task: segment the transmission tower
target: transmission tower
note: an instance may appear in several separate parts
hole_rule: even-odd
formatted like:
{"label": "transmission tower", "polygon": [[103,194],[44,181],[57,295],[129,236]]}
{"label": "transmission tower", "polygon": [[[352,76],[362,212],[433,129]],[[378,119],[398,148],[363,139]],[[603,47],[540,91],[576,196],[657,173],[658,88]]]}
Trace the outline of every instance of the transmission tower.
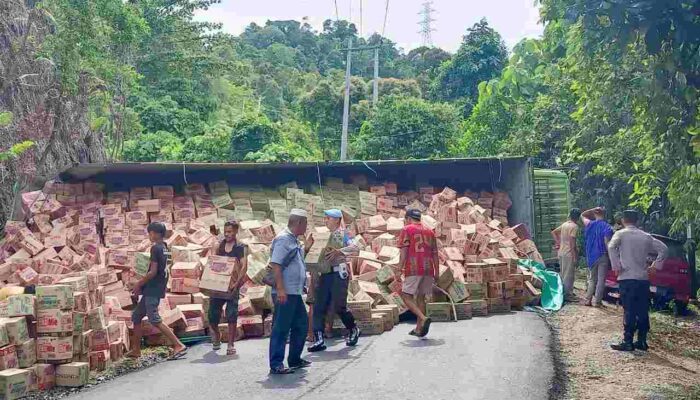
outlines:
{"label": "transmission tower", "polygon": [[432,17],[433,12],[436,11],[433,7],[433,0],[426,0],[422,5],[422,9],[419,13],[422,18],[419,22],[420,29],[419,32],[422,36],[422,42],[424,46],[433,46],[432,37],[432,33],[436,30],[432,27],[432,23],[436,21]]}

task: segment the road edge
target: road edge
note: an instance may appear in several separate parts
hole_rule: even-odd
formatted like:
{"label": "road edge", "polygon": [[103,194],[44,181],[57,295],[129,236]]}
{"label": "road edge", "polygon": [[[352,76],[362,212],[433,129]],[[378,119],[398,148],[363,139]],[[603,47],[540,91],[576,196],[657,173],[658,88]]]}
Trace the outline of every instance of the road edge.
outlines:
{"label": "road edge", "polygon": [[558,322],[555,319],[556,314],[552,313],[548,314],[538,313],[544,321],[550,332],[549,339],[550,356],[554,372],[548,393],[549,400],[557,400],[565,398],[570,389],[569,385],[570,383],[568,375],[567,365],[564,359],[561,345]]}

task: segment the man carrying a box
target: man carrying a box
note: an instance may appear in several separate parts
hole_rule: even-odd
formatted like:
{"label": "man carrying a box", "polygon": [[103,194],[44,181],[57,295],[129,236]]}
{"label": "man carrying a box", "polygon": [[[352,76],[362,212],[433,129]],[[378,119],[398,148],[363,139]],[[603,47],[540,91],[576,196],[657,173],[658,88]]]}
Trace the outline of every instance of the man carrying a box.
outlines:
{"label": "man carrying a box", "polygon": [[[305,342],[308,319],[306,308],[302,298],[302,294],[306,279],[306,269],[304,258],[304,251],[297,238],[305,234],[307,227],[307,214],[305,210],[299,209],[291,209],[287,228],[278,234],[272,243],[271,248],[270,265],[273,277],[273,290],[274,312],[269,349],[270,374],[289,374],[300,368],[308,367],[311,363],[301,358]],[[289,368],[284,366],[287,338],[289,338],[290,347],[287,359]],[[307,240],[306,251],[313,244],[313,240]]]}
{"label": "man carrying a box", "polygon": [[238,312],[239,290],[247,271],[247,249],[245,245],[238,243],[236,238],[239,228],[239,223],[235,220],[224,223],[224,235],[225,239],[216,246],[215,254],[219,256],[230,257],[237,259],[241,266],[241,271],[237,280],[232,280],[229,292],[207,291],[210,298],[208,317],[214,351],[219,350],[221,346],[221,338],[219,330],[219,324],[223,307],[226,306],[226,321],[228,325],[228,339],[227,355],[235,355],[236,351],[234,345],[237,326]]}
{"label": "man carrying a box", "polygon": [[163,240],[166,233],[166,228],[162,223],[156,222],[148,225],[147,229],[150,239],[153,244],[150,251],[150,261],[148,271],[144,277],[131,287],[133,296],[142,296],[132,314],[132,321],[134,326],[132,344],[133,348],[126,356],[130,358],[138,358],[141,354],[142,323],[143,317],[148,316],[149,323],[156,327],[168,340],[174,349],[170,359],[178,359],[187,354],[187,348],[178,339],[170,328],[163,323],[158,311],[160,300],[165,297],[167,282],[167,248]]}
{"label": "man carrying a box", "polygon": [[439,263],[436,239],[433,231],[421,224],[421,211],[416,209],[408,209],[406,213],[406,225],[401,231],[398,241],[398,245],[401,251],[399,265],[403,270],[405,278],[403,283],[401,296],[408,309],[417,316],[417,327],[408,334],[415,336],[422,337],[427,336],[432,320],[426,316],[426,307],[425,296],[432,293],[432,289],[439,270]]}
{"label": "man carrying a box", "polygon": [[347,308],[347,300],[348,284],[350,277],[350,268],[346,261],[346,256],[355,256],[359,254],[359,249],[352,240],[348,232],[340,227],[342,212],[336,208],[325,211],[325,224],[331,233],[329,242],[325,251],[321,274],[318,278],[318,283],[316,289],[313,316],[313,326],[315,341],[307,350],[311,352],[322,351],[326,349],[324,341],[324,328],[326,316],[331,305],[349,332],[346,342],[346,346],[356,346],[360,335],[360,331],[355,322],[353,315]]}

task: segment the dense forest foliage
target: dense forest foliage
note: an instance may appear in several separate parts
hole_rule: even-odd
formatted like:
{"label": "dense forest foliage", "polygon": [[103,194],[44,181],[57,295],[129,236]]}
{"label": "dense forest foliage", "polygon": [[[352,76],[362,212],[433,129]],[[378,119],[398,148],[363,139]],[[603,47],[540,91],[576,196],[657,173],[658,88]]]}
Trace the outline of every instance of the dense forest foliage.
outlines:
{"label": "dense forest foliage", "polygon": [[[632,205],[647,212],[658,230],[681,232],[689,222],[700,228],[700,99],[700,3],[690,0],[539,0],[545,31],[541,38],[523,40],[509,53],[500,35],[483,20],[466,29],[461,47],[453,54],[430,46],[405,52],[389,39],[376,34],[361,38],[355,25],[342,20],[327,20],[318,32],[303,21],[269,21],[264,25],[250,24],[239,37],[222,33],[218,25],[194,21],[194,14],[218,0],[92,0],[46,0],[26,3],[14,18],[2,19],[4,53],[32,46],[26,53],[52,70],[55,80],[49,87],[58,96],[75,96],[85,107],[65,111],[80,114],[89,132],[97,137],[88,143],[102,147],[108,159],[132,161],[294,161],[338,159],[340,147],[345,61],[348,38],[357,47],[380,45],[379,104],[372,104],[373,51],[354,51],[352,66],[349,156],[354,159],[418,158],[523,155],[533,157],[537,166],[568,171],[576,201],[580,206],[603,205],[615,210]],[[38,116],[18,115],[21,104],[8,91],[14,67],[11,62],[0,66],[0,98],[0,131],[16,133]],[[48,127],[41,142],[31,135],[12,135],[12,143],[0,143],[0,162],[8,172],[43,150],[43,143],[57,131]]]}

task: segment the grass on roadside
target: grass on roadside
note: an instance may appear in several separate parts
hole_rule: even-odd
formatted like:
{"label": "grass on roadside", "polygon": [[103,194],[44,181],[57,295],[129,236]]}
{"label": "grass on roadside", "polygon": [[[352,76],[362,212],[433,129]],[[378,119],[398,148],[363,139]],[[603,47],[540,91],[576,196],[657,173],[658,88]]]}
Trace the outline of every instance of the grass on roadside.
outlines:
{"label": "grass on roadside", "polygon": [[644,388],[646,399],[651,400],[695,400],[700,399],[700,384],[696,384],[691,386],[661,384]]}
{"label": "grass on roadside", "polygon": [[671,314],[663,312],[650,312],[651,330],[649,334],[650,341],[658,345],[663,349],[681,356],[691,358],[696,360],[700,360],[700,334],[694,331],[683,318],[676,317]]}

